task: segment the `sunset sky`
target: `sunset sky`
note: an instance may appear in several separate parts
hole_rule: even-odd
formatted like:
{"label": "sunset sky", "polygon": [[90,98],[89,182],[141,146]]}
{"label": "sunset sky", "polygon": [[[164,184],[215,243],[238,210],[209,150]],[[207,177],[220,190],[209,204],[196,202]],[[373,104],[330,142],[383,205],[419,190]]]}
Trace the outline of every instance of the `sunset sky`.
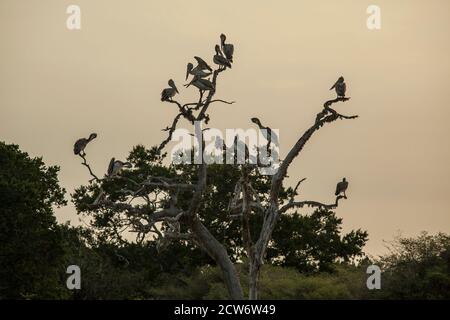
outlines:
{"label": "sunset sky", "polygon": [[[135,144],[156,145],[166,136],[161,129],[170,124],[177,111],[174,105],[160,102],[160,93],[172,77],[180,90],[179,100],[186,102],[195,96],[196,90],[183,87],[187,63],[197,54],[212,64],[214,46],[223,32],[236,47],[233,68],[222,74],[218,82],[217,98],[237,101],[232,105],[215,104],[209,109],[211,120],[208,126],[221,129],[254,127],[249,118],[256,116],[266,125],[280,130],[280,150],[282,158],[300,135],[312,124],[324,101],[336,95],[329,89],[341,74],[345,77],[350,101],[335,106],[340,113],[361,116],[355,120],[337,121],[321,129],[309,142],[289,171],[289,184],[295,184],[300,178],[307,177],[298,198],[333,203],[336,183],[345,176],[349,181],[348,200],[342,201],[335,213],[344,219],[344,231],[359,228],[369,231],[368,254],[385,253],[383,240],[390,241],[399,232],[406,236],[415,235],[421,231],[450,233],[450,91],[446,86],[450,84],[450,4],[448,0],[307,1],[227,0],[164,1],[86,0],[0,0],[0,140],[16,144],[33,156],[42,156],[48,165],[61,165],[60,181],[70,194],[77,186],[88,183],[89,174],[72,151],[74,141],[95,131],[99,136],[87,148],[88,159],[97,173],[103,174],[111,157],[124,159]],[[81,30],[68,30],[66,9],[71,3],[81,7]],[[381,30],[368,30],[366,8],[373,3],[381,8]],[[56,211],[58,220],[80,223],[71,204]],[[189,123],[183,122],[182,127],[191,129]]]}

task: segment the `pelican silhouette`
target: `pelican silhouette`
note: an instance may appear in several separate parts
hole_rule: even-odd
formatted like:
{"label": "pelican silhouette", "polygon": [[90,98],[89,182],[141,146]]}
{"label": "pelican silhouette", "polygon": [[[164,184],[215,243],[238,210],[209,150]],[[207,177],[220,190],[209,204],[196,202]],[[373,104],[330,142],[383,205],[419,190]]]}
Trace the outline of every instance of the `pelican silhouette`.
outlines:
{"label": "pelican silhouette", "polygon": [[191,84],[198,88],[200,90],[205,91],[209,90],[213,90],[215,89],[214,84],[210,81],[206,79],[201,78],[195,75],[191,82],[185,85],[185,87],[189,87]]}
{"label": "pelican silhouette", "polygon": [[275,132],[273,132],[271,128],[266,126],[262,125],[259,119],[255,117],[254,117],[250,119],[252,120],[251,121],[257,125],[263,134],[265,139],[267,140],[268,144],[272,143],[276,145],[278,144],[278,137]]}
{"label": "pelican silhouette", "polygon": [[336,92],[338,97],[345,97],[346,87],[346,85],[344,81],[344,77],[340,76],[336,82],[330,89],[330,90],[335,89]]}
{"label": "pelican silhouette", "polygon": [[194,69],[194,67],[192,63],[188,63],[187,65],[186,80],[188,79],[189,74],[196,76],[200,78],[204,78],[209,76],[210,74],[211,76],[211,72],[205,72],[204,69],[200,69],[198,64]]}
{"label": "pelican silhouette", "polygon": [[345,191],[347,190],[348,186],[348,182],[344,176],[343,180],[337,183],[335,195],[338,196],[342,193],[344,194],[344,197],[346,197]]}
{"label": "pelican silhouette", "polygon": [[220,66],[224,67],[228,67],[231,68],[231,64],[225,56],[224,58],[222,51],[221,53],[220,46],[218,45],[215,46],[215,51],[216,53],[213,58],[214,63],[215,63]]}
{"label": "pelican silhouette", "polygon": [[123,162],[119,160],[115,160],[114,156],[110,161],[107,172],[107,174],[110,178],[111,177],[118,175],[123,169],[124,168],[130,168],[132,167],[131,163],[127,162]]}
{"label": "pelican silhouette", "polygon": [[[84,150],[89,142],[96,138],[97,136],[97,134],[95,133],[91,133],[89,137],[87,138],[88,139],[84,138],[79,139],[75,142],[73,150],[75,155],[79,155],[77,154],[83,155],[85,154]],[[83,154],[80,153],[83,152]]]}
{"label": "pelican silhouette", "polygon": [[194,56],[194,57],[196,60],[198,64],[198,66],[197,67],[201,70],[205,70],[212,71],[212,68],[201,58],[197,56]]}
{"label": "pelican silhouette", "polygon": [[234,44],[227,44],[225,43],[226,39],[226,35],[225,34],[221,34],[220,36],[221,40],[221,46],[222,50],[225,55],[226,58],[231,62],[233,62]]}
{"label": "pelican silhouette", "polygon": [[167,101],[173,97],[177,93],[179,93],[176,86],[174,82],[171,78],[168,82],[169,88],[165,88],[161,93],[161,101]]}

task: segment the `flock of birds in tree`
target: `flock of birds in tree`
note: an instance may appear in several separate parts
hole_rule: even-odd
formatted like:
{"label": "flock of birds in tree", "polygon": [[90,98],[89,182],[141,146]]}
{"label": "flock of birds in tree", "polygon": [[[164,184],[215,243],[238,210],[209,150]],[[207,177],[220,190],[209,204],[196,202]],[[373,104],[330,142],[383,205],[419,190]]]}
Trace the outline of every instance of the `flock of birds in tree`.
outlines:
{"label": "flock of birds in tree", "polygon": [[[184,87],[192,85],[202,91],[214,90],[214,84],[207,78],[212,75],[212,68],[202,58],[195,56],[194,58],[198,64],[195,67],[190,61],[187,65],[186,80],[192,75],[191,81]],[[234,45],[226,42],[226,38],[225,34],[220,34],[221,45],[215,45],[215,54],[212,61],[219,66],[219,69],[232,68],[234,49]],[[124,168],[132,168],[131,163],[117,160],[113,157],[110,161],[107,171],[107,177],[113,177],[119,175]],[[85,149],[88,144],[97,137],[97,133],[91,133],[88,138],[82,138],[77,140],[74,145],[74,154],[78,155],[84,159],[85,155]],[[168,82],[169,88],[165,88],[161,93],[161,101],[169,101],[178,93],[179,93],[174,81],[171,78]],[[338,98],[345,98],[346,88],[346,83],[341,75],[334,85],[329,90],[335,89]],[[336,188],[335,195],[339,197],[342,193],[346,199],[346,191],[348,187],[348,182],[344,176],[342,181],[338,182]],[[256,124],[262,129],[267,129],[268,141],[271,141],[271,132],[270,128],[262,126],[258,118],[252,118],[252,122]]]}
{"label": "flock of birds in tree", "polygon": [[[209,91],[215,89],[214,84],[207,78],[212,75],[213,70],[207,62],[200,57],[196,56],[194,58],[197,64],[195,67],[190,61],[187,65],[186,80],[187,81],[190,75],[192,78],[190,82],[184,85],[187,89],[191,84],[201,91]],[[234,45],[226,42],[226,34],[220,34],[220,45],[215,45],[215,54],[213,57],[213,62],[218,65],[220,69],[232,68],[234,49]],[[175,95],[179,93],[174,81],[171,78],[168,82],[169,87],[164,89],[161,93],[161,101],[170,101]]]}

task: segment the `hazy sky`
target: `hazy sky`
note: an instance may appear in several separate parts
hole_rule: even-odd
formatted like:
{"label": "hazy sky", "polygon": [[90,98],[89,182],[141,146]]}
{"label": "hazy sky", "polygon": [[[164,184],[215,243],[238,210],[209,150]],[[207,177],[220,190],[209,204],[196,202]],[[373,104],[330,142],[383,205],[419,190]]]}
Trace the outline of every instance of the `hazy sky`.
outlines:
{"label": "hazy sky", "polygon": [[[111,156],[124,159],[132,146],[141,143],[151,147],[166,137],[161,130],[177,115],[174,106],[159,101],[161,91],[171,77],[182,89],[186,65],[195,54],[201,56],[211,63],[215,45],[223,31],[235,46],[235,64],[219,80],[217,97],[237,101],[234,105],[216,105],[210,108],[211,121],[209,126],[220,128],[250,128],[249,118],[256,116],[269,126],[280,129],[281,157],[303,132],[312,124],[324,101],[335,96],[328,89],[341,74],[345,77],[351,101],[336,106],[339,112],[360,115],[358,120],[338,121],[321,129],[310,141],[289,172],[290,183],[307,176],[301,190],[304,199],[332,202],[336,182],[345,175],[350,182],[347,201],[342,201],[336,212],[344,221],[344,231],[359,227],[368,230],[370,239],[366,251],[375,254],[384,251],[383,240],[390,240],[399,230],[405,235],[413,235],[422,230],[450,232],[450,125],[449,86],[450,80],[450,4],[449,0],[411,1],[300,1],[174,0],[170,1],[80,0],[0,0],[0,140],[17,144],[33,156],[42,155],[46,163],[61,165],[60,181],[70,194],[76,186],[87,183],[89,175],[72,150],[75,139],[97,132],[99,136],[88,148],[88,155],[96,172],[103,173]],[[70,31],[66,27],[66,7],[75,3],[81,7],[81,30]],[[366,26],[367,8],[371,3],[381,7],[381,30],[371,31]],[[72,206],[57,211],[58,220],[78,222]],[[193,89],[181,91],[180,99],[186,101],[193,96]]]}

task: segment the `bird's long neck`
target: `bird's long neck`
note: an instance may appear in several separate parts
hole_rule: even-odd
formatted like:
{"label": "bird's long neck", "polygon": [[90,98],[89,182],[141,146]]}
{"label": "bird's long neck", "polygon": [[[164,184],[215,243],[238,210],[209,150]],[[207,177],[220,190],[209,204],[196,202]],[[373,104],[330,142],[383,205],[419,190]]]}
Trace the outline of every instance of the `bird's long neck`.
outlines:
{"label": "bird's long neck", "polygon": [[256,123],[260,130],[266,129],[266,127],[262,125],[262,123],[258,120],[257,119]]}

